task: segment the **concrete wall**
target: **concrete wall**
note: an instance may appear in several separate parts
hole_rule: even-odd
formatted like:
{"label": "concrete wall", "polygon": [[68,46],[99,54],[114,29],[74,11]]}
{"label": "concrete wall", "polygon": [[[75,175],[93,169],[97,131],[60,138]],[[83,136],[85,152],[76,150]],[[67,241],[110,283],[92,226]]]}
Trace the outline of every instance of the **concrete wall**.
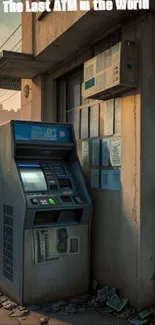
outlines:
{"label": "concrete wall", "polygon": [[38,21],[38,15],[36,15],[35,24],[35,31],[36,35],[35,44],[35,55],[39,54],[42,51],[50,44],[61,35],[68,29],[86,13],[87,12],[83,11],[77,10],[78,11],[69,12],[65,11],[59,12],[54,11],[50,13],[49,13],[40,21]]}
{"label": "concrete wall", "polygon": [[32,109],[31,116],[32,120],[37,121],[41,121],[42,117],[41,119],[42,102],[42,92],[43,94],[42,87],[42,78],[43,77],[39,76],[35,78],[32,83]]}
{"label": "concrete wall", "polygon": [[141,33],[143,40],[141,50],[142,50],[141,91],[141,219],[140,242],[140,274],[139,285],[141,289],[140,304],[151,305],[155,304],[155,148],[154,144],[155,134],[155,94],[154,90],[155,86],[155,48],[154,35],[152,32],[155,27],[155,16],[150,14],[145,16],[142,22],[141,29]]}
{"label": "concrete wall", "polygon": [[[25,53],[32,54],[33,52],[33,36],[32,32],[33,28],[33,18],[32,14],[25,12],[23,12],[22,15],[22,52]],[[21,91],[21,119],[24,120],[31,120],[31,114],[32,106],[31,108],[32,98],[32,81],[30,80],[22,80]],[[26,98],[25,99],[23,91],[26,84],[27,85],[30,87],[30,93],[28,98]]]}
{"label": "concrete wall", "polygon": [[127,297],[135,307],[137,304],[137,265],[138,261],[137,256],[137,221],[139,217],[139,179],[138,175],[139,169],[139,141],[140,133],[139,124],[140,98],[139,94],[129,93],[121,98],[121,137],[122,141],[121,170],[121,192],[97,190],[92,191],[94,207],[92,230],[92,271],[93,277],[103,285],[107,284],[111,287],[117,288],[121,295]]}
{"label": "concrete wall", "polygon": [[[154,170],[155,162],[154,146],[155,130],[155,112],[154,114],[155,101],[154,86],[155,82],[154,55],[155,51],[152,32],[154,28],[154,17],[150,14],[142,14],[125,22],[123,26],[123,39],[137,41],[139,45],[139,86],[137,91],[128,93],[122,96],[121,101],[121,110],[122,114],[121,125],[122,149],[121,186],[121,191],[119,192],[97,190],[92,191],[92,195],[94,208],[92,230],[92,274],[94,278],[102,284],[113,286],[120,290],[120,294],[129,298],[131,303],[139,308],[146,307],[154,302],[155,292],[155,238],[154,240],[155,222],[154,194],[155,176]],[[80,61],[80,56],[78,61],[74,60],[73,64],[70,62],[56,71],[50,76],[46,76],[43,80],[39,77],[34,80],[31,87],[32,91],[30,102],[33,106],[32,110],[25,110],[25,116],[31,116],[31,118],[37,120],[41,119],[45,121],[56,121],[56,84],[54,80],[68,71],[77,66]],[[45,17],[41,23],[36,20],[36,27],[37,34],[35,50],[36,54],[43,50],[44,48],[68,28],[71,23],[80,18],[80,12],[73,18],[72,14],[53,12]],[[81,62],[84,62],[90,55],[89,50],[84,59],[81,55]],[[49,24],[56,26],[54,30],[48,28]],[[25,105],[25,99],[23,99],[23,105]]]}
{"label": "concrete wall", "polygon": [[56,87],[53,76],[51,75],[52,76],[48,76],[44,79],[44,83],[43,104],[42,117],[43,121],[48,122],[52,121],[55,122],[56,120],[56,95],[55,97],[56,91]]}
{"label": "concrete wall", "polygon": [[[22,80],[22,94],[21,96],[22,100],[21,115],[21,119],[24,120],[33,120],[40,121],[41,119],[42,99],[42,79],[40,75],[32,80]],[[30,89],[29,97],[27,98],[24,97],[24,95],[23,90],[25,85],[29,85]]]}
{"label": "concrete wall", "polygon": [[[139,265],[139,238],[140,200],[140,178],[139,174],[140,170],[140,90],[135,93],[132,92],[124,95],[121,100],[122,122],[121,128],[122,142],[122,157],[121,180],[121,191],[117,192],[97,190],[92,191],[93,204],[94,206],[92,234],[92,276],[102,284],[106,284],[111,287],[113,286],[120,290],[120,294],[129,298],[131,303],[136,306],[138,303],[137,297],[138,291],[138,279],[137,272]],[[56,73],[46,80],[45,92],[47,105],[44,111],[44,120],[50,119],[55,120],[55,116],[52,112],[54,109],[54,96],[53,79],[76,66],[76,60],[72,66],[71,61],[69,66],[64,66],[64,71],[57,69]],[[138,17],[136,21],[131,20],[124,26],[123,33],[123,38],[140,41],[141,34],[140,31],[140,21]],[[79,152],[79,156],[81,156],[81,146],[78,142]],[[87,57],[90,55],[88,51]]]}
{"label": "concrete wall", "polygon": [[155,52],[154,37],[152,31],[155,27],[155,18],[153,14],[149,13],[141,13],[136,20],[124,24],[123,29],[123,39],[137,40],[139,47],[139,90],[135,93],[126,94],[122,97],[121,101],[122,121],[121,126],[122,148],[121,189],[121,193],[108,192],[99,190],[92,193],[94,205],[93,232],[93,274],[96,279],[102,283],[119,288],[122,295],[128,297],[131,303],[141,309],[153,306],[155,302],[155,207],[154,203],[155,199],[155,152],[154,148],[155,130],[155,95],[154,91],[155,79],[155,65],[154,58]]}
{"label": "concrete wall", "polygon": [[[136,92],[132,92],[122,95],[121,102],[121,137],[122,141],[121,168],[121,191],[119,192],[96,190],[92,192],[93,200],[95,204],[93,223],[93,261],[92,265],[94,277],[101,283],[116,287],[122,296],[126,296],[134,306],[138,306],[138,277],[137,273],[139,268],[139,253],[140,209],[140,120],[140,89]],[[137,16],[137,19],[129,21],[123,26],[123,39],[126,39],[141,42],[141,20]]]}
{"label": "concrete wall", "polygon": [[[23,48],[23,52],[27,53],[31,53],[33,52],[35,56],[44,50],[44,49],[61,35],[74,24],[84,15],[85,15],[86,11],[79,11],[79,5],[80,1],[78,0],[78,10],[70,12],[68,11],[53,11],[45,15],[43,19],[39,20],[40,13],[35,14],[23,12],[22,15],[22,26]],[[92,7],[92,2],[90,2],[90,7]],[[33,0],[28,1],[31,3]],[[33,44],[33,49],[32,47]]]}

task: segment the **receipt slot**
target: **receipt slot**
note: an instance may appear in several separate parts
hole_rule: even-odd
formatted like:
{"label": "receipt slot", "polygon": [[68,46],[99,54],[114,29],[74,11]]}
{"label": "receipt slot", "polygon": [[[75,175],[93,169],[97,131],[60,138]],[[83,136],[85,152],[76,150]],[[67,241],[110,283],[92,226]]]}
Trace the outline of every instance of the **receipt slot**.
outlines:
{"label": "receipt slot", "polygon": [[77,154],[76,143],[72,125],[66,124],[52,124],[37,122],[12,121],[0,126],[0,242],[0,290],[21,305],[30,305],[83,294],[88,291],[89,283],[89,251],[91,211],[91,201],[86,186]]}

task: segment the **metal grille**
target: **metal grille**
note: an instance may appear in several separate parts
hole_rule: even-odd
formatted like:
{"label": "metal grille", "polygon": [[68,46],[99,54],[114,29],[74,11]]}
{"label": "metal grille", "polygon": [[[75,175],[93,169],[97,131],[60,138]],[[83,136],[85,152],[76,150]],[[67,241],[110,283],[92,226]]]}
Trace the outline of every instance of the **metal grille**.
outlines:
{"label": "metal grille", "polygon": [[57,250],[58,254],[67,254],[67,240],[68,236],[67,229],[65,228],[61,228],[57,230]]}
{"label": "metal grille", "polygon": [[70,238],[70,252],[71,254],[75,254],[79,253],[79,238],[78,237],[76,238]]}
{"label": "metal grille", "polygon": [[45,255],[46,261],[48,259],[50,255],[49,246],[49,239],[48,232],[45,232],[44,236],[45,242]]}
{"label": "metal grille", "polygon": [[13,207],[11,206],[4,205],[4,213],[3,217],[4,223],[4,228],[3,247],[3,276],[8,279],[8,280],[13,281]]}
{"label": "metal grille", "polygon": [[47,240],[48,236],[48,232],[43,230],[44,231],[37,231],[37,239],[38,255],[38,263],[42,263],[45,262],[46,258],[46,254],[48,254],[48,250],[46,246],[45,248],[45,235]]}

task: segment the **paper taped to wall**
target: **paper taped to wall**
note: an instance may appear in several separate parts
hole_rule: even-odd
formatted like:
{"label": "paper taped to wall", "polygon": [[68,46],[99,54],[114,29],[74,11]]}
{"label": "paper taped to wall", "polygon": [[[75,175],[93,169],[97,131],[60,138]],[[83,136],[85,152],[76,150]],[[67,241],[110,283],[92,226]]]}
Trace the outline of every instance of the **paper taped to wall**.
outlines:
{"label": "paper taped to wall", "polygon": [[102,170],[101,173],[101,188],[105,190],[120,190],[120,169],[114,169],[112,170]]}
{"label": "paper taped to wall", "polygon": [[92,165],[95,166],[99,166],[100,162],[100,139],[94,139],[92,142]]}
{"label": "paper taped to wall", "polygon": [[81,137],[82,139],[86,138],[84,139],[88,138],[88,107],[81,110]]}
{"label": "paper taped to wall", "polygon": [[90,107],[90,137],[98,137],[99,135],[99,104],[97,104]]}
{"label": "paper taped to wall", "polygon": [[102,139],[102,166],[109,166],[110,158],[110,139],[108,138],[104,138],[106,139]]}
{"label": "paper taped to wall", "polygon": [[99,170],[95,168],[91,170],[91,188],[95,188],[93,189],[97,188],[95,189],[99,188]]}
{"label": "paper taped to wall", "polygon": [[89,142],[87,141],[82,141],[82,164],[83,166],[89,164]]}
{"label": "paper taped to wall", "polygon": [[121,166],[121,137],[114,137],[110,139],[110,161],[112,166],[117,167]]}
{"label": "paper taped to wall", "polygon": [[104,135],[113,135],[113,128],[114,124],[113,126],[114,120],[114,99],[110,99],[110,100],[105,101],[104,112]]}
{"label": "paper taped to wall", "polygon": [[121,132],[121,98],[116,98],[115,101],[115,116],[114,129],[114,133],[116,134]]}

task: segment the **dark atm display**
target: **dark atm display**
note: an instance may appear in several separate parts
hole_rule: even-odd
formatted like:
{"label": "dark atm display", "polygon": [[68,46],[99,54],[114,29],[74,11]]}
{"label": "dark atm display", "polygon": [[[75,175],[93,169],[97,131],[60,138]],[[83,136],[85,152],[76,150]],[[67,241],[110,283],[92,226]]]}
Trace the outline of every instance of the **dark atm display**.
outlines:
{"label": "dark atm display", "polygon": [[32,192],[47,191],[47,186],[45,178],[42,170],[40,166],[41,165],[21,165],[19,164],[18,166],[22,180],[24,187],[25,191],[28,192]]}
{"label": "dark atm display", "polygon": [[59,179],[59,185],[61,189],[71,189],[72,187],[71,183],[69,179]]}

